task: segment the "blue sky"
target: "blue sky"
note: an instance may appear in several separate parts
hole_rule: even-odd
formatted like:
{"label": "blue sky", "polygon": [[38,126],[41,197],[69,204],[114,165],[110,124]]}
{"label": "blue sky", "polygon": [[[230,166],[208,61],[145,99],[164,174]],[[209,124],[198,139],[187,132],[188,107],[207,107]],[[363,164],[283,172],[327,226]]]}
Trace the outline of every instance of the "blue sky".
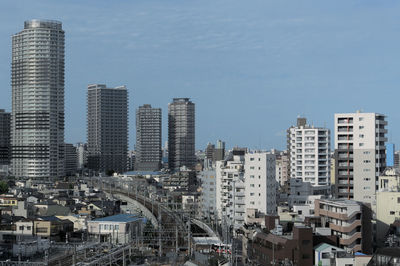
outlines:
{"label": "blue sky", "polygon": [[11,109],[10,63],[11,51],[11,35],[20,31],[26,19],[40,18],[61,20],[66,34],[66,80],[65,87],[66,119],[65,140],[72,143],[86,140],[86,86],[92,83],[104,83],[110,86],[127,85],[130,96],[130,148],[135,143],[135,109],[146,102],[163,109],[163,139],[167,139],[167,104],[174,97],[190,97],[196,104],[196,148],[204,148],[209,141],[225,140],[229,147],[236,145],[262,149],[285,148],[285,130],[294,123],[298,115],[306,116],[313,125],[333,128],[333,113],[338,112],[353,112],[360,109],[366,112],[378,112],[388,115],[390,140],[399,144],[400,114],[398,105],[400,72],[400,1],[343,0],[329,1],[203,0],[160,0],[108,1],[104,0],[32,1],[1,0],[0,6],[0,108]]}

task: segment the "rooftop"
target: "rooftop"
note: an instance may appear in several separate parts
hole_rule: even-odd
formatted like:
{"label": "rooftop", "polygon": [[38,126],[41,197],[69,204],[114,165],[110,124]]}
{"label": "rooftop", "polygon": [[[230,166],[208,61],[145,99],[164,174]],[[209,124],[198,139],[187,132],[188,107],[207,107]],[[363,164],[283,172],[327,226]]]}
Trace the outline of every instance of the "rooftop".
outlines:
{"label": "rooftop", "polygon": [[43,19],[33,19],[24,22],[24,27],[25,29],[32,28],[50,28],[62,30],[62,24],[60,21]]}
{"label": "rooftop", "polygon": [[361,204],[357,202],[357,201],[345,199],[322,199],[321,198],[320,203],[322,203],[347,207],[351,205],[355,205],[359,206]]}
{"label": "rooftop", "polygon": [[111,216],[96,219],[91,221],[98,222],[124,222],[128,223],[129,222],[133,222],[138,220],[142,220],[145,221],[145,218],[137,216],[138,215],[132,214],[119,214]]}
{"label": "rooftop", "polygon": [[157,175],[161,175],[162,173],[163,172],[153,171],[130,171],[123,174],[126,175],[140,175],[144,176],[151,175],[149,176]]}
{"label": "rooftop", "polygon": [[322,243],[314,247],[314,250],[318,252],[321,252],[327,249],[327,248],[331,248],[337,251],[344,251],[344,249],[339,248],[335,246],[325,243]]}

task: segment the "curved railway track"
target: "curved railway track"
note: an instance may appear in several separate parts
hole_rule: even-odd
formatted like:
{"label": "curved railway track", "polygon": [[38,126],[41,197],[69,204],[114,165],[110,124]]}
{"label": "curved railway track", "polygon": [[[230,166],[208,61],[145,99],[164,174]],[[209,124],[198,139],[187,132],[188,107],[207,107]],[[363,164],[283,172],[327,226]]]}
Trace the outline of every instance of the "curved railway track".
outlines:
{"label": "curved railway track", "polygon": [[[159,246],[161,245],[163,253],[168,252],[174,252],[185,251],[189,249],[190,234],[188,233],[189,229],[186,223],[188,219],[183,217],[175,211],[170,209],[165,203],[161,203],[157,201],[148,199],[146,196],[141,194],[140,190],[144,195],[144,191],[139,189],[133,190],[133,187],[138,186],[133,181],[126,181],[114,180],[111,178],[107,178],[107,180],[96,178],[97,183],[93,183],[93,179],[91,180],[92,186],[103,189],[105,184],[108,186],[112,196],[113,195],[120,194],[130,198],[138,202],[148,209],[158,219],[159,229],[150,232],[154,237],[148,237],[141,240],[146,241],[153,246]],[[139,191],[136,195],[135,191]]]}

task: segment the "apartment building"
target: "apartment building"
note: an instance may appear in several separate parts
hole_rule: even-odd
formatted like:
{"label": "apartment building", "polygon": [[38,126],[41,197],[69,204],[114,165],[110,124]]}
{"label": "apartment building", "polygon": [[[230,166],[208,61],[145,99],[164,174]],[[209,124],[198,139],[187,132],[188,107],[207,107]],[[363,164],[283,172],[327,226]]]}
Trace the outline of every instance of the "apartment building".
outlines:
{"label": "apartment building", "polygon": [[81,170],[85,168],[87,164],[87,144],[83,143],[79,143],[76,145],[77,161],[77,166],[78,170]]}
{"label": "apartment building", "polygon": [[190,168],[194,167],[196,163],[195,148],[195,104],[188,98],[174,98],[172,103],[169,103],[168,108],[168,162],[170,170],[176,170],[183,166]]}
{"label": "apartment building", "polygon": [[11,113],[7,112],[6,113],[4,109],[0,109],[0,171],[4,166],[4,172],[7,173],[8,171],[8,166],[10,165],[11,157],[11,139],[10,141],[11,133],[10,134],[11,126]]}
{"label": "apartment building", "polygon": [[335,166],[336,170],[335,193],[338,198],[352,199],[370,204],[375,205],[375,194],[378,188],[378,176],[382,173],[386,166],[385,143],[387,140],[386,136],[387,132],[387,123],[384,115],[375,113],[366,113],[359,112],[353,113],[335,114]]}
{"label": "apartment building", "polygon": [[305,182],[299,178],[297,179],[290,179],[288,183],[288,188],[289,190],[287,198],[287,202],[288,206],[293,212],[297,214],[297,219],[303,221],[306,217],[314,215],[314,203],[315,199],[319,199],[328,198],[330,191],[329,186],[312,186],[310,182]]}
{"label": "apartment building", "polygon": [[244,229],[243,244],[243,257],[246,261],[246,265],[293,265],[306,266],[313,265],[313,235],[312,228],[310,227],[295,225],[291,233],[289,234],[283,234],[277,230],[275,223],[270,226],[266,225],[267,231],[260,231],[248,229]]}
{"label": "apartment building", "polygon": [[376,238],[379,245],[382,245],[391,224],[400,219],[400,172],[398,169],[391,167],[393,168],[387,168],[381,176],[379,176],[379,188],[376,194],[376,201],[377,205],[376,212]]}
{"label": "apartment building", "polygon": [[231,156],[226,160],[216,162],[216,204],[218,219],[221,224],[226,225],[232,225],[235,229],[239,228],[244,224],[245,214],[245,196],[244,189],[245,191],[244,176],[244,162],[245,150],[233,150]]}
{"label": "apartment building", "polygon": [[58,21],[33,19],[25,22],[23,30],[12,36],[12,60],[11,64],[12,108],[11,138],[12,142],[12,173],[17,178],[27,178],[40,179],[59,178],[64,176],[64,89],[65,35],[62,27],[62,23]]}
{"label": "apartment building", "polygon": [[200,172],[199,176],[201,189],[200,204],[201,208],[200,211],[202,218],[208,221],[215,221],[216,219],[216,172],[215,168],[209,167],[205,167],[202,172]]}
{"label": "apartment building", "polygon": [[135,170],[140,171],[159,171],[161,168],[161,162],[162,158],[161,145],[162,130],[161,119],[161,108],[152,108],[150,104],[146,104],[139,107],[136,111],[136,139]]}
{"label": "apartment building", "polygon": [[306,182],[310,182],[313,186],[330,185],[330,164],[329,160],[330,148],[330,130],[326,128],[312,126],[307,124],[306,118],[297,118],[297,125],[290,127],[287,131],[287,145],[289,154],[290,170],[290,178],[301,178]]}
{"label": "apartment building", "polygon": [[277,183],[275,178],[276,170],[276,166],[275,155],[269,152],[250,152],[245,154],[245,161],[244,168],[245,172],[244,176],[245,182],[245,193],[246,209],[255,209],[265,214],[276,214],[277,209],[276,194]]}
{"label": "apartment building", "polygon": [[128,137],[128,92],[126,86],[121,86],[113,88],[108,88],[103,84],[94,84],[88,86],[87,103],[87,131],[88,165],[90,169],[102,172],[114,171],[120,173],[126,172],[127,167]]}
{"label": "apartment building", "polygon": [[290,168],[289,159],[289,154],[287,150],[283,151],[272,149],[270,152],[276,156],[276,182],[277,180],[279,186],[283,186],[288,183],[289,179],[289,166]]}
{"label": "apartment building", "polygon": [[64,145],[65,156],[63,157],[65,158],[64,163],[65,161],[65,168],[64,166],[66,176],[74,176],[76,173],[78,168],[77,165],[78,159],[76,147],[72,144],[66,143]]}
{"label": "apartment building", "polygon": [[372,225],[371,223],[372,213],[371,209],[362,203],[351,200],[343,199],[315,199],[315,207],[314,211],[316,216],[321,218],[321,223],[323,227],[327,227],[331,229],[332,235],[336,235],[339,239],[339,247],[351,252],[363,252],[370,255],[372,251]]}

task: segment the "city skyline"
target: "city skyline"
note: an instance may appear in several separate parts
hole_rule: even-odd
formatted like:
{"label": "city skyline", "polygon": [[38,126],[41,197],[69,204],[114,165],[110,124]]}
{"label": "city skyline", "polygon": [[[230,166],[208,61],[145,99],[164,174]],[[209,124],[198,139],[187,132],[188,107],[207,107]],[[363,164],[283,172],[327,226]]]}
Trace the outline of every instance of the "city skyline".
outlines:
{"label": "city skyline", "polygon": [[[83,4],[77,1],[66,3],[40,1],[34,5],[28,1],[17,4],[7,0],[2,4],[0,35],[4,37],[0,45],[0,84],[4,97],[0,98],[0,107],[11,113],[10,61],[11,41],[9,37],[20,30],[23,21],[35,18],[56,19],[61,21],[66,32],[66,71],[65,104],[66,120],[65,141],[69,143],[84,142],[86,134],[85,115],[85,88],[92,83],[106,83],[112,86],[124,84],[130,89],[129,149],[133,149],[135,134],[134,110],[141,105],[147,103],[163,108],[163,132],[167,132],[166,119],[167,104],[174,97],[189,97],[197,104],[196,135],[196,149],[203,149],[209,141],[224,140],[229,148],[236,145],[262,149],[285,148],[285,131],[288,125],[294,124],[298,115],[307,117],[311,123],[333,129],[334,113],[354,112],[359,109],[388,115],[389,141],[400,143],[396,133],[400,131],[400,126],[396,122],[400,117],[395,108],[395,97],[387,97],[378,101],[374,97],[378,92],[384,96],[395,92],[398,62],[396,51],[399,41],[395,36],[398,23],[395,19],[400,7],[398,3],[390,0],[379,6],[367,1],[360,3],[356,1],[344,2],[340,5],[311,1],[300,6],[269,2],[256,2],[252,5],[236,3],[229,7],[226,1],[197,3],[172,1],[167,3],[138,1],[134,3],[125,3],[118,1],[113,5],[99,0],[96,6]],[[104,22],[109,9],[121,15]],[[89,10],[90,18],[83,16]],[[189,22],[190,27],[179,26]],[[168,137],[163,133],[163,143]],[[284,101],[286,109],[280,109]],[[276,15],[267,10],[275,10]]]}

